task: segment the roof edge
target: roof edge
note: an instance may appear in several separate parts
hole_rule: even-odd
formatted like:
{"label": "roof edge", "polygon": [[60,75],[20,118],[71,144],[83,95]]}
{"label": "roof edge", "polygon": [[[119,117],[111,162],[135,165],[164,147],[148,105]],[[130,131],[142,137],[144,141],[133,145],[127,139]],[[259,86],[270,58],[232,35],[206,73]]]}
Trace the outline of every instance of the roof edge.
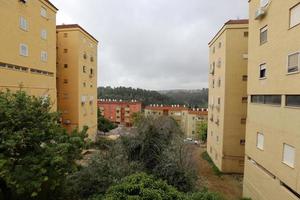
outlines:
{"label": "roof edge", "polygon": [[77,28],[81,30],[88,35],[94,40],[98,43],[99,43],[99,41],[87,31],[78,24],[64,24],[62,25],[56,25],[56,29],[66,29]]}

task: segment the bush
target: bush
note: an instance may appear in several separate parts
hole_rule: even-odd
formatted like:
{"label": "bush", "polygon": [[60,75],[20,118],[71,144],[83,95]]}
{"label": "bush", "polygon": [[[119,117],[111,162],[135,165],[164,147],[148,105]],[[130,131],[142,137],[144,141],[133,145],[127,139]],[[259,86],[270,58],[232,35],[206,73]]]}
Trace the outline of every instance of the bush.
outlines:
{"label": "bush", "polygon": [[206,188],[202,190],[203,191],[192,193],[187,195],[187,200],[224,200],[224,198],[220,195],[217,193],[209,192]]}
{"label": "bush", "polygon": [[123,179],[119,184],[115,185],[108,189],[107,193],[105,196],[104,200],[134,199],[157,200],[184,200],[185,196],[181,193],[177,191],[174,187],[168,185],[165,181],[159,180],[155,178],[144,173],[140,173],[138,174],[134,174],[130,176]]}

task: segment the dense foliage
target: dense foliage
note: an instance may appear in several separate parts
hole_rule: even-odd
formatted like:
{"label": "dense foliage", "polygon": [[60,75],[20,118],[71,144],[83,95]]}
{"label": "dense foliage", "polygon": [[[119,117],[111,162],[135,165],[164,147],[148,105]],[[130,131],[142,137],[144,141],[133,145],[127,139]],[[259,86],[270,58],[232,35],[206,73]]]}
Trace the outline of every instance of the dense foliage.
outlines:
{"label": "dense foliage", "polygon": [[152,104],[161,104],[170,105],[174,104],[187,105],[191,107],[207,107],[208,97],[208,89],[194,90],[181,90],[159,91],[155,91],[140,89],[121,87],[111,88],[113,87],[99,87],[98,89],[99,99],[120,99],[128,101],[129,100],[137,100],[142,102],[144,106]]}
{"label": "dense foliage", "polygon": [[205,121],[201,122],[201,123],[197,131],[198,135],[199,133],[200,139],[201,141],[205,142],[207,141],[207,137],[208,125],[206,121]]}
{"label": "dense foliage", "polygon": [[0,197],[7,200],[14,199],[29,199],[33,198],[40,199],[58,199],[61,187],[65,180],[66,174],[72,173],[76,168],[75,160],[79,158],[83,147],[86,130],[81,133],[73,132],[70,136],[58,123],[59,115],[51,111],[50,99],[32,97],[21,91],[15,93],[7,92],[0,92]]}
{"label": "dense foliage", "polygon": [[105,200],[133,199],[150,200],[184,200],[184,195],[176,190],[176,188],[170,186],[165,182],[152,176],[147,175],[143,173],[135,174],[125,178],[118,184],[111,187],[108,191],[104,199]]}
{"label": "dense foliage", "polygon": [[98,130],[104,132],[104,133],[109,132],[109,131],[114,129],[117,128],[117,125],[108,120],[109,119],[104,118],[104,116],[102,115],[100,110],[98,108],[97,112],[98,126]]}

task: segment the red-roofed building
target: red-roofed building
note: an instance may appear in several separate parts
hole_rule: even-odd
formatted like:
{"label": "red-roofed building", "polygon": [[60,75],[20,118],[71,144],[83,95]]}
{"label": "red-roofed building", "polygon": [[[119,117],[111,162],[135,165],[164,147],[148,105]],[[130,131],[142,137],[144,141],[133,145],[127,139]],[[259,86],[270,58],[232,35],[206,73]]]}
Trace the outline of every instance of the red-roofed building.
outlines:
{"label": "red-roofed building", "polygon": [[98,100],[98,107],[104,117],[112,122],[119,124],[122,124],[128,126],[132,126],[132,114],[135,113],[141,112],[142,106],[141,102],[133,101],[127,102],[123,101],[111,100],[104,100],[100,99],[102,100]]}

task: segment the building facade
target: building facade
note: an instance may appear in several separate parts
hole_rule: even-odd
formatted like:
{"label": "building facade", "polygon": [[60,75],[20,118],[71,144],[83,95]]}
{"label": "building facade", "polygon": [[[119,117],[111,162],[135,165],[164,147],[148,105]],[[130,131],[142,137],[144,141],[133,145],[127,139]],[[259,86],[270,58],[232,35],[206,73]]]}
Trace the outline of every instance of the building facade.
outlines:
{"label": "building facade", "polygon": [[76,128],[80,130],[85,126],[88,126],[88,132],[89,138],[94,139],[97,132],[97,49],[98,41],[91,35],[81,27],[75,24],[73,25],[63,25],[57,26],[57,90],[58,108],[62,115],[62,122],[65,128],[70,132]]}
{"label": "building facade", "polygon": [[244,197],[250,197],[254,200],[296,200],[300,199],[300,100],[300,76],[299,72],[300,50],[300,4],[299,0],[268,0],[249,0],[249,46],[248,93],[251,100],[248,104],[248,111],[246,135],[246,149],[244,187]]}
{"label": "building facade", "polygon": [[169,116],[173,118],[177,123],[187,138],[188,137],[195,139],[197,138],[197,127],[199,127],[201,122],[206,121],[208,113],[207,109],[201,108],[203,109],[192,109],[192,110],[184,106],[174,105],[169,106],[159,105],[149,105],[151,106],[146,106],[144,110],[146,118],[148,116],[158,117],[159,116]]}
{"label": "building facade", "polygon": [[245,131],[245,127],[247,112],[247,71],[248,37],[248,20],[228,20],[209,44],[210,56],[209,93],[209,100],[207,152],[219,170],[225,173],[242,173],[244,168]]}
{"label": "building facade", "polygon": [[56,100],[56,16],[57,8],[48,1],[46,0],[24,1],[8,1],[0,0],[0,23],[1,27],[0,36],[0,42],[1,46],[0,51],[0,90],[4,90],[8,89],[12,91],[18,90],[21,88],[30,95],[42,97],[49,97],[53,105],[53,109],[55,112],[57,103]]}
{"label": "building facade", "polygon": [[98,101],[98,107],[100,110],[102,115],[107,119],[115,123],[124,125],[129,127],[133,125],[133,121],[132,116],[134,113],[138,113],[142,111],[142,106],[141,102],[136,102],[138,101],[133,100],[129,102],[113,100],[107,100],[101,99],[99,100]]}

